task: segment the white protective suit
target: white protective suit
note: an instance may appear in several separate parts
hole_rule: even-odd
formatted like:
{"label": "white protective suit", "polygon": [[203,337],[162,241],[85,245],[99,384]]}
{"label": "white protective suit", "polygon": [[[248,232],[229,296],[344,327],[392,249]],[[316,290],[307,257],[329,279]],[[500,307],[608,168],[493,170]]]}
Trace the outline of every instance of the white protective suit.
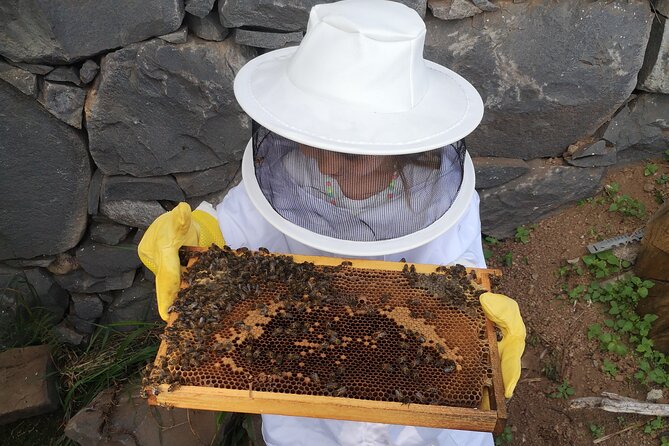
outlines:
{"label": "white protective suit", "polygon": [[[492,434],[487,433],[371,423],[271,415],[263,415],[263,437],[268,446],[362,446],[381,445],[414,446],[493,446]],[[216,208],[216,212],[221,231],[228,245],[233,248],[246,247],[255,250],[263,246],[273,252],[291,254],[333,256],[329,253],[320,251],[288,238],[264,219],[253,206],[242,183],[231,190]],[[485,267],[480,234],[479,199],[475,192],[469,208],[461,220],[448,231],[430,243],[408,251],[379,257],[366,257],[379,260],[398,261],[402,258],[411,263],[444,264],[460,263],[468,266]]]}

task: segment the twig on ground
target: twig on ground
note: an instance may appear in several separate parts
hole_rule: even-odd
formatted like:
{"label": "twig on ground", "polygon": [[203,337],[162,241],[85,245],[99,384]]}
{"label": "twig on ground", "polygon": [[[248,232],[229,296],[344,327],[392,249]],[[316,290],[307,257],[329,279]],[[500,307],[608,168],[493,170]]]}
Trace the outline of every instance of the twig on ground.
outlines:
{"label": "twig on ground", "polygon": [[603,392],[601,397],[584,397],[571,400],[569,409],[598,408],[609,412],[622,413],[631,413],[654,416],[669,416],[669,404],[651,403],[630,398],[607,392]]}
{"label": "twig on ground", "polygon": [[640,421],[636,423],[634,423],[620,430],[604,436],[594,440],[592,444],[598,444],[603,442],[610,438],[636,428],[643,426],[645,423],[645,421]]}

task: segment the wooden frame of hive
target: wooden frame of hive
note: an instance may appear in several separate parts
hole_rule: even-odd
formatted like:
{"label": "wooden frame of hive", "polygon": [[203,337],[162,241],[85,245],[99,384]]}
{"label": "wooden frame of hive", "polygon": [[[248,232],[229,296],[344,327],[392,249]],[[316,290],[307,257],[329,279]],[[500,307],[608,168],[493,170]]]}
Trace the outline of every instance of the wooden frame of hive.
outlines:
{"label": "wooden frame of hive", "polygon": [[[205,410],[312,417],[467,430],[484,431],[498,433],[504,429],[507,417],[500,363],[494,326],[486,318],[486,332],[490,349],[490,358],[493,375],[492,388],[483,388],[483,400],[480,408],[468,408],[382,401],[374,401],[351,398],[326,396],[291,394],[250,390],[241,390],[183,385],[174,390],[168,392],[169,384],[159,384],[157,393],[147,389],[149,404],[154,405]],[[401,271],[407,263],[310,256],[291,255],[296,263],[311,262],[317,265],[336,266],[345,261],[350,261],[353,268]],[[476,271],[477,282],[485,289],[490,289],[490,277],[500,274],[498,270],[467,268]],[[439,265],[414,264],[417,272],[427,274],[434,272]],[[163,339],[154,362],[158,366],[162,357],[166,354],[167,344]],[[167,325],[171,325],[178,317],[177,313],[171,312]],[[207,248],[187,248],[192,251],[203,251]],[[192,257],[189,266],[196,260]]]}

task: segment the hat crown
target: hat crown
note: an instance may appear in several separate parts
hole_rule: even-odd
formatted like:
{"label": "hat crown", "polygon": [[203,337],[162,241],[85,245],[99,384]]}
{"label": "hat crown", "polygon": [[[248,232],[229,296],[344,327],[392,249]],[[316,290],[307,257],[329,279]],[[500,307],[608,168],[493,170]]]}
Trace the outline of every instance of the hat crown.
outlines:
{"label": "hat crown", "polygon": [[317,97],[355,106],[361,110],[383,113],[405,112],[413,108],[423,97],[428,87],[427,69],[422,55],[425,36],[425,24],[416,12],[402,4],[385,0],[344,0],[336,3],[318,5],[312,8],[305,36],[287,67],[287,75],[294,85],[305,92]]}

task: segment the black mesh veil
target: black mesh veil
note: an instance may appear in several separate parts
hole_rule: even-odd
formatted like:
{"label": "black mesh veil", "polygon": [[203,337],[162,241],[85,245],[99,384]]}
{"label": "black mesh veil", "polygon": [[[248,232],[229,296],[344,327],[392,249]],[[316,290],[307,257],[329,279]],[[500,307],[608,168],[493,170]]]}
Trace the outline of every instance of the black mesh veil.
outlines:
{"label": "black mesh veil", "polygon": [[375,241],[393,239],[413,233],[430,225],[445,214],[455,199],[462,183],[466,150],[464,140],[422,153],[402,155],[352,155],[306,146],[287,139],[253,122],[253,152],[256,179],[265,198],[281,217],[303,228],[318,234],[338,239],[354,241]]}

